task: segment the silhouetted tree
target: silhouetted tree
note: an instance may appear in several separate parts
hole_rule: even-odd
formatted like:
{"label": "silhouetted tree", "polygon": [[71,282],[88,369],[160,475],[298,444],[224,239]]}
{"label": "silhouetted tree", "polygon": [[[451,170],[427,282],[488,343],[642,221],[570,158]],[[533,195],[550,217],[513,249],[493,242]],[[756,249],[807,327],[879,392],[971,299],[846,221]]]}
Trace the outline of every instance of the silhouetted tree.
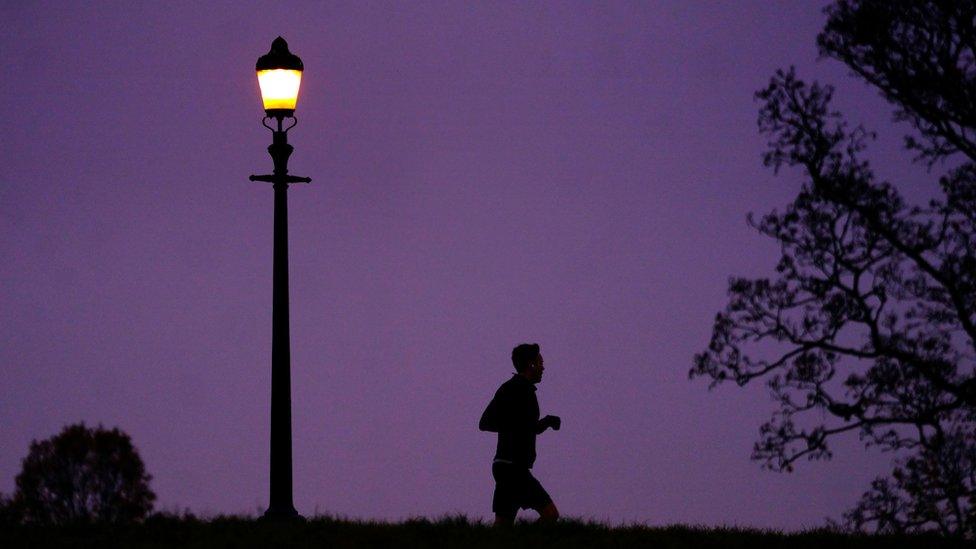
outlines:
{"label": "silhouetted tree", "polygon": [[893,532],[936,529],[948,535],[974,536],[976,529],[976,240],[976,12],[973,1],[838,1],[825,10],[829,20],[817,40],[821,55],[839,59],[882,94],[896,109],[896,119],[909,122],[917,132],[906,139],[906,148],[929,167],[948,166],[939,179],[942,196],[923,205],[909,205],[892,183],[878,180],[862,152],[873,135],[860,126],[852,127],[830,107],[832,87],[798,80],[793,69],[777,72],[767,87],[756,94],[761,103],[758,129],[770,139],[763,163],[778,172],[783,165],[800,169],[805,179],[797,198],[785,208],[748,222],[760,232],[779,241],[782,253],[773,278],[730,278],[728,306],[716,316],[709,349],[697,355],[689,377],[711,377],[710,388],[729,379],[742,386],[757,378],[765,379],[779,407],[761,429],[752,457],[773,470],[790,471],[797,459],[830,459],[829,439],[854,431],[867,443],[897,453],[890,477],[876,479],[854,509],[844,514],[847,527]]}
{"label": "silhouetted tree", "polygon": [[65,427],[58,435],[46,440],[32,442],[28,456],[23,461],[22,470],[16,478],[16,491],[13,497],[13,507],[22,522],[48,524],[62,524],[82,522],[126,522],[142,519],[150,512],[156,496],[149,487],[151,476],[146,473],[144,465],[128,435],[118,429],[88,428],[82,423]]}

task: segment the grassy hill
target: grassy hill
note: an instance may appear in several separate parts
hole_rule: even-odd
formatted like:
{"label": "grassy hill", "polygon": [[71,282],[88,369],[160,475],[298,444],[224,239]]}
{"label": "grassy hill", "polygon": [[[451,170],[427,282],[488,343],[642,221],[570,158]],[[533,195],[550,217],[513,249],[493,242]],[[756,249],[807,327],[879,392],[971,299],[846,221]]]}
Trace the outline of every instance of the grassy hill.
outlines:
{"label": "grassy hill", "polygon": [[734,528],[714,528],[678,525],[665,527],[627,526],[610,527],[596,523],[570,519],[547,525],[519,522],[512,528],[500,530],[480,521],[470,521],[464,516],[446,517],[438,520],[414,519],[399,523],[345,520],[329,517],[317,517],[294,523],[269,523],[245,517],[220,517],[206,521],[193,518],[157,515],[140,524],[125,526],[82,526],[50,527],[0,526],[0,547],[127,547],[150,548],[171,547],[226,548],[259,547],[317,547],[340,548],[363,547],[456,547],[466,549],[528,547],[538,548],[599,547],[640,547],[662,549],[742,548],[747,549],[786,548],[792,549],[901,548],[935,549],[968,546],[962,541],[933,536],[888,536],[854,535],[818,530],[796,533]]}

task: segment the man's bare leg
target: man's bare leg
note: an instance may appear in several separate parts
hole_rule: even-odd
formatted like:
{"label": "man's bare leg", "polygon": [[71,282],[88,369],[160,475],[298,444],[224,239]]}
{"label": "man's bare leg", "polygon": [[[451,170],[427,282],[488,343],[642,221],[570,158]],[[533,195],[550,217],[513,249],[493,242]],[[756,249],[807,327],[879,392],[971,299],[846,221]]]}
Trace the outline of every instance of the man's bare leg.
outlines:
{"label": "man's bare leg", "polygon": [[515,516],[508,516],[497,514],[496,513],[495,518],[494,526],[498,527],[511,526],[513,525],[515,520]]}
{"label": "man's bare leg", "polygon": [[537,522],[555,522],[559,517],[559,513],[556,507],[552,501],[544,507],[540,509],[536,509],[540,516]]}

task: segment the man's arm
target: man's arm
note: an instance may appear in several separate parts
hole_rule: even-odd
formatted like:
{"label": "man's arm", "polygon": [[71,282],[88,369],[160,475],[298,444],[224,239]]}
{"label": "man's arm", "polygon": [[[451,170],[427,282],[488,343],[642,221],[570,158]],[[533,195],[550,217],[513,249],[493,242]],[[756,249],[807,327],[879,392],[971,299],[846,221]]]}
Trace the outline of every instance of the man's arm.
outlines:
{"label": "man's arm", "polygon": [[510,429],[510,411],[511,405],[508,401],[510,400],[503,389],[498,390],[484,411],[479,422],[479,427],[480,431],[497,432]]}
{"label": "man's arm", "polygon": [[548,415],[538,421],[535,428],[536,434],[540,434],[550,427],[554,430],[559,430],[561,426],[561,420],[558,416]]}
{"label": "man's arm", "polygon": [[496,398],[493,398],[484,411],[479,422],[479,428],[481,431],[496,432],[500,432],[500,422],[498,416]]}

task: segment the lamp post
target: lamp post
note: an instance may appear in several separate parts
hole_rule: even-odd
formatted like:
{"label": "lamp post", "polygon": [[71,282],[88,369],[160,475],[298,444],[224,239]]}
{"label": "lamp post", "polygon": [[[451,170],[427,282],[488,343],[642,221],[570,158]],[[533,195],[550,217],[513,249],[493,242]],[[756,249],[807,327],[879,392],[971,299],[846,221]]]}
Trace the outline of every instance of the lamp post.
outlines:
{"label": "lamp post", "polygon": [[[250,176],[250,181],[272,182],[274,193],[273,294],[272,311],[272,365],[270,451],[270,502],[263,518],[272,519],[300,518],[293,504],[290,381],[290,366],[287,211],[287,188],[289,183],[308,183],[312,179],[288,175],[287,161],[294,148],[287,143],[287,132],[298,123],[294,115],[303,67],[301,60],[289,51],[286,41],[280,36],[273,41],[269,52],[258,59],[256,69],[266,115],[261,123],[274,133],[272,143],[268,148],[275,168],[272,174]],[[286,118],[292,121],[290,125],[283,125]]]}

